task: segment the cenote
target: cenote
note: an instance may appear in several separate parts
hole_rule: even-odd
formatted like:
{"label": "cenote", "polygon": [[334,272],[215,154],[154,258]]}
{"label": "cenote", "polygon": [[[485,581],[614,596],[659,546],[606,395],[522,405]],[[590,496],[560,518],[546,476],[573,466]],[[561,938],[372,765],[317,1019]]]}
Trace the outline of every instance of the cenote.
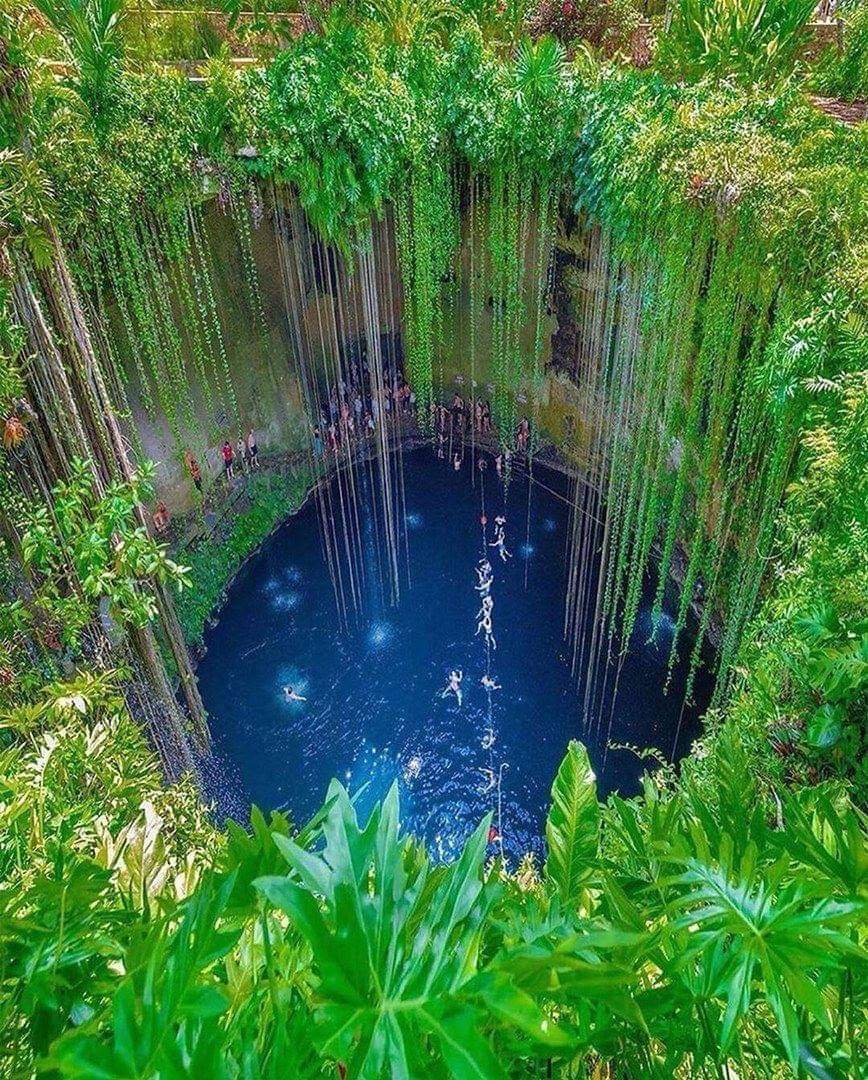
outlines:
{"label": "cenote", "polygon": [[[583,717],[586,669],[573,675],[563,629],[571,483],[561,470],[517,460],[505,485],[487,454],[466,455],[459,468],[426,445],[404,453],[400,599],[394,604],[383,577],[371,471],[358,468],[358,532],[362,553],[361,603],[342,620],[312,497],[267,540],[236,576],[206,636],[199,676],[216,746],[210,784],[220,812],[243,817],[252,803],[263,809],[284,808],[300,823],[318,810],[331,777],[338,777],[356,794],[362,817],[397,781],[405,826],[425,839],[439,858],[452,858],[486,811],[493,813],[492,851],[500,848],[513,863],[528,851],[543,855],[543,830],[551,783],[570,739],[580,738],[587,746],[600,793],[634,793],[647,762],[619,744],[656,749],[673,760],[687,752],[710,692],[709,679],[700,672],[692,705],[683,707],[685,663],[681,660],[665,693],[672,624],[665,613],[651,642],[652,589],[648,581],[624,663],[613,658],[594,709]],[[480,604],[475,567],[485,552],[492,562],[494,649],[476,631]],[[491,546],[497,516],[506,517],[506,546],[512,557],[503,562]],[[452,669],[463,672],[461,705],[445,690]],[[480,681],[487,671],[501,688],[488,693]],[[287,701],[283,688],[289,684],[305,702]]]}

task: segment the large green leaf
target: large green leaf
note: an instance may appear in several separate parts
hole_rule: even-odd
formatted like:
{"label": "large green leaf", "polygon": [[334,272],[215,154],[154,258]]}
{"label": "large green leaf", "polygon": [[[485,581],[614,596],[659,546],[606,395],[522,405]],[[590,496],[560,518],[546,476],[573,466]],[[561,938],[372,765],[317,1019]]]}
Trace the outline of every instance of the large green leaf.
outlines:
{"label": "large green leaf", "polygon": [[456,1076],[478,1077],[500,1075],[496,1060],[479,1027],[486,1015],[476,995],[461,991],[476,972],[481,927],[499,886],[484,879],[482,868],[490,820],[486,819],[468,841],[458,862],[445,867],[433,865],[400,833],[397,794],[395,787],[361,829],[346,791],[334,781],[328,795],[333,803],[323,823],[324,846],[321,853],[306,852],[285,835],[274,839],[291,869],[290,875],[262,877],[255,883],[266,899],[286,913],[310,946],[319,983],[315,1035],[322,1054],[345,1062],[350,1076],[366,1077],[419,1075],[446,1066]]}
{"label": "large green leaf", "polygon": [[595,779],[585,748],[578,741],[572,740],[555,778],[551,794],[551,805],[546,825],[548,855],[545,874],[556,888],[565,905],[576,905],[581,898],[583,889],[596,863],[598,853],[600,818]]}

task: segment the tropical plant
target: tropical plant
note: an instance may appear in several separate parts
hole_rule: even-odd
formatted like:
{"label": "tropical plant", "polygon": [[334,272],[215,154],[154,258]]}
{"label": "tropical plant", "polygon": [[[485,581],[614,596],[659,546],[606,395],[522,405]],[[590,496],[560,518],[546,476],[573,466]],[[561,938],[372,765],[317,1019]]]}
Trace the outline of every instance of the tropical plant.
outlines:
{"label": "tropical plant", "polygon": [[818,92],[848,101],[868,98],[868,8],[863,4],[856,4],[844,8],[839,15],[843,25],[843,51],[836,45],[829,45],[823,52],[811,74],[812,83]]}
{"label": "tropical plant", "polygon": [[[591,811],[585,751],[572,745],[554,788],[571,788],[585,808],[577,816],[553,807],[548,829],[580,842],[585,886],[581,902],[565,897],[557,858],[542,879],[526,878],[523,886],[484,862],[488,822],[483,820],[454,864],[435,865],[419,842],[401,835],[395,789],[361,827],[348,794],[334,781],[322,810],[294,839],[284,818],[253,814],[249,834],[234,825],[217,863],[186,898],[139,904],[118,917],[118,889],[128,881],[126,869],[112,877],[81,856],[63,866],[70,939],[64,952],[55,953],[59,929],[50,904],[59,882],[53,870],[9,906],[3,924],[18,1030],[64,1076],[232,1075],[243,1061],[267,1075],[315,1076],[330,1065],[353,1077],[432,1072],[461,1077],[498,1077],[547,1059],[553,1076],[616,1059],[628,1075],[717,1075],[736,1059],[743,1074],[773,1072],[779,1063],[855,1078],[858,1067],[858,1013],[865,999],[865,961],[858,934],[865,907],[864,818],[823,794],[789,798],[781,808],[781,827],[773,828],[736,769],[723,776],[717,805],[647,780],[642,797]],[[22,996],[22,975],[28,963],[40,976]],[[66,1009],[76,1022],[58,1040]],[[155,851],[142,833],[137,851]]]}
{"label": "tropical plant", "polygon": [[83,596],[95,604],[104,598],[113,617],[136,626],[145,626],[157,613],[156,600],[148,586],[157,579],[174,583],[179,590],[188,584],[187,571],[168,556],[165,547],[155,542],[140,523],[135,510],[148,496],[151,474],[147,469],[130,482],[117,481],[100,496],[95,492],[92,465],[80,459],[73,461],[71,478],[55,486],[53,506],[37,505],[29,507],[22,525],[22,554],[25,565],[42,577],[43,588],[59,599],[64,591],[79,588]]}
{"label": "tropical plant", "polygon": [[201,644],[205,626],[227,585],[244,561],[283,520],[301,506],[309,491],[312,477],[306,468],[290,475],[257,477],[249,488],[250,506],[233,519],[227,535],[212,535],[183,555],[189,565],[190,588],[185,589],[178,600],[178,612],[186,640],[191,644]]}
{"label": "tropical plant", "polygon": [[658,43],[656,65],[669,76],[695,81],[711,75],[736,78],[747,83],[770,83],[788,75],[796,64],[804,38],[805,27],[816,5],[812,0],[677,0],[670,15],[669,24]]}
{"label": "tropical plant", "polygon": [[121,66],[122,46],[122,28],[125,0],[34,0],[34,4],[57,32],[65,44],[73,72],[67,82],[87,109],[97,131],[105,131],[114,108]]}
{"label": "tropical plant", "polygon": [[412,45],[422,43],[442,35],[458,17],[458,9],[448,0],[366,0],[371,20],[381,28],[388,43],[406,48]]}
{"label": "tropical plant", "polygon": [[565,907],[576,908],[587,905],[587,899],[583,897],[583,889],[590,879],[592,869],[596,865],[599,843],[599,807],[596,794],[595,779],[586,751],[580,743],[571,741],[554,781],[551,796],[551,803],[546,826],[546,839],[548,854],[545,869],[546,877],[553,882]]}

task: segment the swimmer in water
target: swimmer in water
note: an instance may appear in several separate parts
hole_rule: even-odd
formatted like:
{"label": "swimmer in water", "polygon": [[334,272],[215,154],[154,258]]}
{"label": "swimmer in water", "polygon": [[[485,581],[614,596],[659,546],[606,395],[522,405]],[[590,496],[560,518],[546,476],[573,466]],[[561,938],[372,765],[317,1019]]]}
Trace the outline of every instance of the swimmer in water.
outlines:
{"label": "swimmer in water", "polygon": [[490,618],[494,604],[493,598],[490,595],[486,594],[482,596],[482,606],[480,610],[477,614],[477,619],[481,619]]}
{"label": "swimmer in water", "polygon": [[463,678],[463,671],[459,670],[458,671],[452,670],[450,673],[447,686],[441,693],[441,697],[446,698],[450,693],[454,694],[460,708],[462,703],[462,699],[461,682]]}
{"label": "swimmer in water", "polygon": [[489,692],[500,690],[503,687],[487,674],[482,677],[481,682],[482,686]]}
{"label": "swimmer in water", "polygon": [[476,636],[478,636],[480,632],[484,631],[486,645],[496,649],[497,646],[493,631],[492,623],[490,615],[485,615],[478,622]]}
{"label": "swimmer in water", "polygon": [[493,770],[489,768],[480,768],[480,771],[487,781],[487,786],[479,793],[486,794],[496,787],[497,781]]}
{"label": "swimmer in water", "polygon": [[421,758],[415,754],[407,763],[403,771],[405,781],[409,783],[411,780],[415,779],[420,775],[422,764]]}
{"label": "swimmer in water", "polygon": [[489,547],[497,548],[499,554],[503,562],[512,557],[511,553],[505,548],[505,536],[502,528],[497,534],[494,542],[490,543]]}
{"label": "swimmer in water", "polygon": [[283,692],[286,700],[292,702],[306,702],[307,699],[296,692],[293,687],[288,685],[283,687]]}
{"label": "swimmer in water", "polygon": [[481,561],[481,565],[476,568],[476,572],[478,577],[478,583],[474,588],[483,595],[487,595],[493,582],[492,569],[490,562],[486,559]]}
{"label": "swimmer in water", "polygon": [[490,749],[494,744],[496,740],[496,737],[492,728],[486,728],[481,744],[482,748],[485,750]]}

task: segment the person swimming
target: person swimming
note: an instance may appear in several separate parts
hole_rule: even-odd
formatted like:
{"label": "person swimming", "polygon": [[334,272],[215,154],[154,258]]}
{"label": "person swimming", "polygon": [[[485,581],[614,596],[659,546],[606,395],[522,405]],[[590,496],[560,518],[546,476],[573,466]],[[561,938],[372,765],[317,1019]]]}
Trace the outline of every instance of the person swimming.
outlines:
{"label": "person swimming", "polygon": [[283,687],[284,696],[287,701],[294,702],[305,702],[308,700],[296,692],[292,686],[287,685]]}
{"label": "person swimming", "polygon": [[513,555],[505,548],[505,534],[502,526],[496,534],[494,541],[489,543],[489,546],[497,549],[502,561],[506,562]]}
{"label": "person swimming", "polygon": [[484,631],[486,645],[496,649],[496,640],[494,636],[492,622],[490,614],[482,617],[478,622],[475,637]]}
{"label": "person swimming", "polygon": [[497,780],[494,771],[490,768],[481,768],[479,770],[487,781],[487,786],[479,793],[485,795],[497,786]]}
{"label": "person swimming", "polygon": [[422,758],[418,755],[413,755],[403,768],[403,774],[404,778],[407,783],[415,779],[420,775],[422,767]]}
{"label": "person swimming", "polygon": [[481,685],[485,688],[488,693],[502,689],[501,685],[493,678],[486,674],[481,679]]}
{"label": "person swimming", "polygon": [[493,746],[496,740],[495,734],[492,728],[486,728],[481,743],[482,749],[487,750]]}
{"label": "person swimming", "polygon": [[477,619],[491,618],[494,602],[493,598],[487,593],[482,596],[482,605],[480,610],[477,614]]}
{"label": "person swimming", "polygon": [[460,708],[462,704],[462,697],[461,684],[463,677],[463,671],[459,669],[458,671],[453,669],[450,673],[447,686],[441,693],[441,697],[446,698],[451,692],[456,698]]}

